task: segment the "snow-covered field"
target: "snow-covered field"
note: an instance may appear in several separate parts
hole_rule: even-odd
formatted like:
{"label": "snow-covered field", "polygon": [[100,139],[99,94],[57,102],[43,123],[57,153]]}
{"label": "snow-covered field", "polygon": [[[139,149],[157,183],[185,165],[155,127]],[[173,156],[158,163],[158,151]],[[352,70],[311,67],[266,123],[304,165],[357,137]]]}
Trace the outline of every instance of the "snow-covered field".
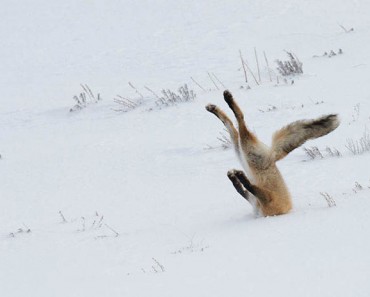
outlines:
{"label": "snow-covered field", "polygon": [[[255,1],[140,1],[36,0],[32,1],[5,1],[0,8],[0,90],[0,297],[55,296],[333,296],[370,296],[370,151],[355,156],[346,147],[349,141],[358,141],[370,128],[370,4],[369,0]],[[339,113],[341,126],[331,134],[304,144],[305,148],[317,147],[324,156],[311,159],[301,147],[277,163],[293,196],[294,208],[290,214],[276,217],[254,218],[251,206],[239,196],[226,176],[227,170],[240,167],[231,149],[222,149],[218,138],[224,133],[222,124],[203,108],[208,103],[217,104],[230,114],[222,95],[223,87],[213,74],[232,92],[244,111],[247,124],[265,143],[269,144],[272,133],[283,125],[298,119],[314,118],[327,113]],[[157,99],[146,87],[158,94],[164,89],[175,90],[186,83],[197,94],[195,101],[159,108],[154,104]],[[284,50],[293,51],[303,63],[303,75],[278,80],[275,59],[287,60]],[[95,94],[100,93],[102,100],[75,112],[68,112],[76,104],[72,97],[83,92],[80,83],[87,84]],[[254,47],[258,53],[262,83],[257,86],[250,74],[247,91],[238,50],[257,76]],[[143,104],[128,112],[116,112],[124,107],[114,102],[118,95]],[[271,83],[263,55],[264,50],[273,71]],[[344,52],[330,58],[321,55],[340,49]],[[329,195],[337,205],[330,208],[323,195]],[[340,151],[341,156],[330,156],[325,147]],[[203,86],[204,91],[192,81],[191,77]],[[144,98],[128,85],[132,83]]]}

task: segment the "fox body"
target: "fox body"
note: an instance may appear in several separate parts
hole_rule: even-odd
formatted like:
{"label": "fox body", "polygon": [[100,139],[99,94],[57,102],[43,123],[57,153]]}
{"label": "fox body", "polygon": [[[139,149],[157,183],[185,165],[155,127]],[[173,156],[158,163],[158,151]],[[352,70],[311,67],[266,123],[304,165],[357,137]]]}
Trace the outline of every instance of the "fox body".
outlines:
{"label": "fox body", "polygon": [[235,169],[228,171],[227,175],[230,180],[239,194],[252,204],[256,214],[267,216],[279,215],[287,213],[291,210],[292,206],[291,196],[283,178],[276,165],[277,161],[283,158],[290,152],[304,143],[305,141],[323,136],[329,133],[338,127],[340,122],[337,115],[333,114],[323,116],[319,118],[311,120],[302,120],[294,122],[282,128],[274,133],[271,148],[262,143],[246,126],[243,113],[230,92],[226,90],[223,97],[235,116],[237,121],[237,129],[229,118],[220,108],[215,105],[210,104],[206,106],[207,110],[215,115],[223,122],[229,133],[237,156],[243,167],[250,177],[250,180],[243,171]]}

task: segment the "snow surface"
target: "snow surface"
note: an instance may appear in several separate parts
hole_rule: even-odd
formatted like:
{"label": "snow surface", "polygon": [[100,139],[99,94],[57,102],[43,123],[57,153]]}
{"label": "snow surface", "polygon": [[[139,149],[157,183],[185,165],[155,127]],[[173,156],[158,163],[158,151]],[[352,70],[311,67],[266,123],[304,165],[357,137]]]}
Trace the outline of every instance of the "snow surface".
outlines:
{"label": "snow surface", "polygon": [[[27,0],[21,1],[3,1],[0,12],[0,64],[1,68],[0,141],[0,296],[111,296],[370,296],[370,152],[355,156],[346,149],[347,139],[358,140],[370,124],[370,4],[369,0],[255,1],[148,1]],[[317,117],[327,113],[339,113],[342,122],[340,127],[329,135],[305,144],[307,148],[318,146],[325,158],[311,160],[300,147],[278,164],[293,196],[294,208],[290,214],[276,217],[254,218],[251,206],[236,193],[226,176],[228,169],[240,167],[232,150],[222,150],[218,139],[223,125],[203,108],[208,103],[217,104],[230,114],[222,98],[222,89],[216,91],[206,72],[214,73],[234,95],[244,111],[247,124],[267,145],[276,129],[294,120]],[[293,51],[303,63],[304,74],[294,78],[294,85],[269,81],[262,53],[266,52],[272,69],[274,59],[287,59],[284,50]],[[197,93],[196,101],[149,111],[156,99],[144,86],[148,86],[158,94],[163,87],[174,90],[185,83]],[[74,104],[72,97],[81,92],[80,83],[86,83],[103,97],[102,101],[75,112],[68,112]],[[254,48],[258,51],[262,74],[262,84],[258,87],[250,77],[251,90],[246,90],[239,55],[240,49],[255,73]],[[114,111],[119,107],[112,99],[118,94],[137,100],[137,93],[127,84],[130,80],[145,97],[145,103],[135,110],[126,113]],[[312,56],[341,48],[344,54],[329,58]],[[326,146],[338,149],[342,157],[329,157],[325,151]],[[329,207],[320,192],[329,194],[336,201],[336,207]],[[190,80],[190,76],[212,91],[204,92]],[[346,33],[339,25],[355,30]]]}

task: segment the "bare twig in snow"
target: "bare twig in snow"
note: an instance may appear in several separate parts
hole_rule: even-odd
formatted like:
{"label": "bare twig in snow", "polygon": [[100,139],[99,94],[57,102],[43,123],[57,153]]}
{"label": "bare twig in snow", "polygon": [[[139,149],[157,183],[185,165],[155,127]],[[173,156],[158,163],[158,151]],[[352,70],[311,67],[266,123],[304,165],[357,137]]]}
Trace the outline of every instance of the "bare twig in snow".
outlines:
{"label": "bare twig in snow", "polygon": [[156,94],[153,90],[146,86],[144,86],[147,90],[153,94],[157,99],[160,99],[159,95]]}
{"label": "bare twig in snow", "polygon": [[249,71],[257,85],[259,85],[259,84],[255,76],[250,68],[247,63],[246,61],[245,63],[244,63],[248,71]]}
{"label": "bare twig in snow", "polygon": [[200,88],[205,92],[207,91],[196,81],[195,80],[193,77],[190,77],[193,82]]}
{"label": "bare twig in snow", "polygon": [[269,65],[269,64],[265,51],[263,52],[266,64],[268,71],[270,82],[272,82],[271,71]]}
{"label": "bare twig in snow", "polygon": [[257,68],[259,80],[259,83],[261,83],[261,77],[259,64],[257,52],[255,47],[254,49],[255,56]]}
{"label": "bare twig in snow", "polygon": [[222,85],[224,89],[227,89],[225,86],[218,78],[213,72],[212,74],[217,81]]}
{"label": "bare twig in snow", "polygon": [[[161,272],[165,272],[165,268],[164,267],[158,260],[153,257],[152,259],[161,270]],[[155,271],[156,272],[157,272],[154,266],[152,266]]]}
{"label": "bare twig in snow", "polygon": [[139,96],[143,99],[144,97],[138,90],[131,82],[128,82],[129,86],[134,89]]}
{"label": "bare twig in snow", "polygon": [[59,213],[62,219],[62,223],[67,223],[67,221],[65,217],[62,212],[63,211],[59,211]]}
{"label": "bare twig in snow", "polygon": [[244,73],[245,81],[247,83],[248,83],[248,79],[246,70],[245,65],[245,63],[242,56],[241,50],[239,50],[240,57]]}
{"label": "bare twig in snow", "polygon": [[219,90],[219,88],[213,79],[209,72],[207,72],[208,75],[210,79],[213,83],[217,90]]}
{"label": "bare twig in snow", "polygon": [[118,237],[119,235],[119,233],[113,229],[113,228],[108,225],[109,224],[104,223],[105,226],[115,234],[115,237]]}
{"label": "bare twig in snow", "polygon": [[338,24],[344,31],[345,33],[349,33],[355,30],[353,29],[355,28],[346,29],[343,25],[339,24]]}

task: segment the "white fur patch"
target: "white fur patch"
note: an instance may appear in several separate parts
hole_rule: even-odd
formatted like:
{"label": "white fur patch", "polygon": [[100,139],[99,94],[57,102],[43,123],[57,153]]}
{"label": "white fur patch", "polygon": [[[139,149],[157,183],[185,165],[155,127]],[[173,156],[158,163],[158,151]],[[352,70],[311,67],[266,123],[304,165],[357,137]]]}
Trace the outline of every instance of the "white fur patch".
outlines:
{"label": "white fur patch", "polygon": [[254,215],[257,217],[263,216],[262,215],[261,209],[258,206],[257,199],[254,195],[250,194],[249,193],[249,198],[248,196],[249,201],[251,204],[253,208]]}

